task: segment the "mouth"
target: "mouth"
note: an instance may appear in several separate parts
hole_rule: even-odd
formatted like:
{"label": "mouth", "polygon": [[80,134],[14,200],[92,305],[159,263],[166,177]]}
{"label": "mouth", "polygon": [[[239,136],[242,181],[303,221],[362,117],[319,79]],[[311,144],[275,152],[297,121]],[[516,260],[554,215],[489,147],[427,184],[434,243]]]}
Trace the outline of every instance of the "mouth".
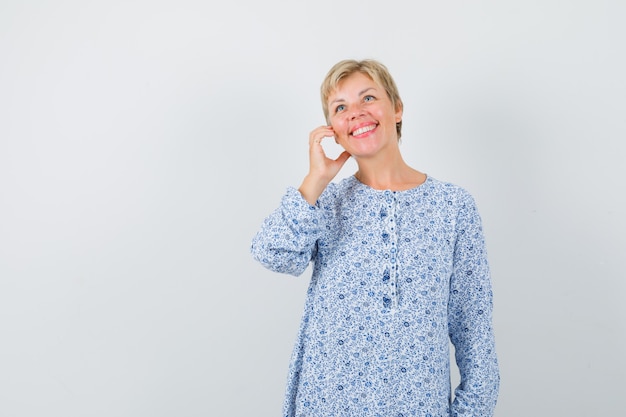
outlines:
{"label": "mouth", "polygon": [[364,126],[358,128],[351,132],[351,136],[356,137],[358,137],[366,134],[377,128],[378,124],[376,122],[375,124],[371,124]]}

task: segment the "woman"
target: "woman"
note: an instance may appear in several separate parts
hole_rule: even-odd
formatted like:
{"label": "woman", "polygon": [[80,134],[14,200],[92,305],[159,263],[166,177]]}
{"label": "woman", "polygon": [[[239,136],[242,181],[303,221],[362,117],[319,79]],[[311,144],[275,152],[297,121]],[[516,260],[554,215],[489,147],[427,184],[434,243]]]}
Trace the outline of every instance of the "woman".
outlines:
{"label": "woman", "polygon": [[[251,244],[253,257],[273,271],[300,276],[312,261],[313,270],[297,341],[292,357],[283,415],[287,417],[306,416],[324,417],[329,416],[492,416],[499,388],[499,375],[492,326],[492,292],[480,218],[471,194],[457,186],[437,180],[406,165],[399,148],[403,108],[396,85],[385,66],[375,60],[337,62],[327,75],[321,87],[322,104],[328,126],[314,128],[309,137],[310,168],[299,189],[289,188],[280,205],[265,221]],[[454,344],[461,380],[451,401],[449,339]],[[321,142],[331,136],[346,150],[335,160],[326,157]],[[359,171],[337,183],[331,182],[349,157],[355,158]]]}

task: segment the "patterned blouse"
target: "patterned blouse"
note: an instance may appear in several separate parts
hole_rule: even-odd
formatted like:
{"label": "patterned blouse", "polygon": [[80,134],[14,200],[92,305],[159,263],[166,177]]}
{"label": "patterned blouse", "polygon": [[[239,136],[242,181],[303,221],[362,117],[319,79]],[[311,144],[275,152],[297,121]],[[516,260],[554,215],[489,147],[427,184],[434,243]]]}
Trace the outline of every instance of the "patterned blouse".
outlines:
{"label": "patterned blouse", "polygon": [[[290,365],[283,415],[287,417],[406,417],[493,416],[499,387],[499,374],[492,327],[492,290],[480,218],[473,197],[462,188],[430,177],[420,186],[404,191],[374,190],[352,176],[328,186],[314,206],[309,205],[295,188],[289,187],[278,208],[268,216],[252,242],[251,251],[255,259],[273,271],[300,276],[312,261],[312,274],[300,327]],[[449,340],[453,343],[461,380],[451,401]]]}

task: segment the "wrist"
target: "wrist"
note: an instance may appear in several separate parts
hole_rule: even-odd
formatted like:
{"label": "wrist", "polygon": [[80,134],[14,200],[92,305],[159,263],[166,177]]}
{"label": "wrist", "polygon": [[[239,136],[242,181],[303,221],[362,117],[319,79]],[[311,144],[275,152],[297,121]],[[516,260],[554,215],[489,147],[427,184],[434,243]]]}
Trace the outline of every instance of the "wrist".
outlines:
{"label": "wrist", "polygon": [[317,200],[324,190],[330,181],[324,179],[314,175],[308,174],[304,179],[301,185],[298,190],[302,195],[305,200],[311,205],[316,205]]}

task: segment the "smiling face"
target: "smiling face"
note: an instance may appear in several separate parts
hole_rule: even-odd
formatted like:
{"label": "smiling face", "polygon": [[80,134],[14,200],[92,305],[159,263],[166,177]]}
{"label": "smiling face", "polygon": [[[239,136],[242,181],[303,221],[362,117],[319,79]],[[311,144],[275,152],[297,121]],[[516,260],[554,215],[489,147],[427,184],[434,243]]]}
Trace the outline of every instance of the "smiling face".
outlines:
{"label": "smiling face", "polygon": [[396,128],[396,124],[401,121],[402,115],[401,105],[395,109],[384,88],[378,84],[368,76],[360,72],[355,72],[340,81],[336,88],[328,95],[328,116],[330,123],[334,130],[337,142],[355,158],[376,156],[380,153],[398,146],[398,136]]}

